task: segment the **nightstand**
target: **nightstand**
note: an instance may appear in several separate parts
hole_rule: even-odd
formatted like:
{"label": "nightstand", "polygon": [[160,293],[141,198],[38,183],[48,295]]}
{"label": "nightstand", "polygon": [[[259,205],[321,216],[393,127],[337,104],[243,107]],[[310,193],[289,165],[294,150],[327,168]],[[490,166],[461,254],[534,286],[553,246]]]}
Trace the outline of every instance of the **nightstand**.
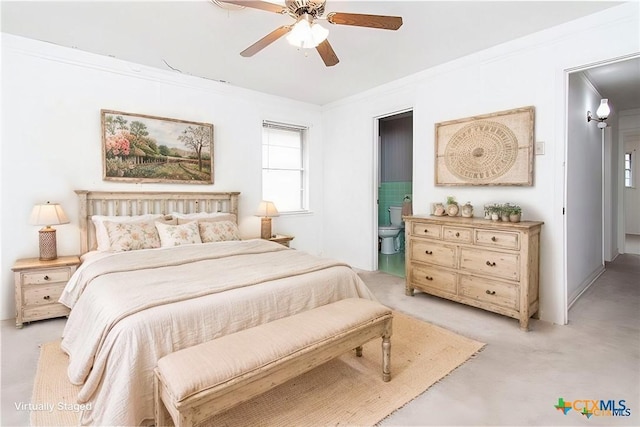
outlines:
{"label": "nightstand", "polygon": [[291,246],[290,245],[290,241],[294,239],[294,237],[292,236],[282,235],[276,234],[278,235],[275,235],[269,239],[268,240],[278,243],[287,247]]}
{"label": "nightstand", "polygon": [[49,261],[42,261],[37,258],[21,259],[17,260],[12,269],[14,276],[16,307],[16,327],[21,328],[27,322],[64,316],[68,315],[70,310],[65,306],[59,303],[58,300],[67,282],[80,264],[79,256],[65,256]]}

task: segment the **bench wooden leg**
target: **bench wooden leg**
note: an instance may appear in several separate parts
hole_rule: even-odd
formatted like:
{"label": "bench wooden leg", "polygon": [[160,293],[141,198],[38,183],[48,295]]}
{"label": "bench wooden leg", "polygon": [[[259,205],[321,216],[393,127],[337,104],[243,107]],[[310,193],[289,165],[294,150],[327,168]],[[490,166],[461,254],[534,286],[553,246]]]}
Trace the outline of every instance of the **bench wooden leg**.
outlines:
{"label": "bench wooden leg", "polygon": [[382,378],[385,383],[391,380],[390,373],[390,358],[391,344],[389,335],[384,335],[382,339],[382,354],[383,358],[382,365]]}
{"label": "bench wooden leg", "polygon": [[355,348],[356,352],[356,356],[358,357],[362,357],[363,351],[363,346],[359,346]]}

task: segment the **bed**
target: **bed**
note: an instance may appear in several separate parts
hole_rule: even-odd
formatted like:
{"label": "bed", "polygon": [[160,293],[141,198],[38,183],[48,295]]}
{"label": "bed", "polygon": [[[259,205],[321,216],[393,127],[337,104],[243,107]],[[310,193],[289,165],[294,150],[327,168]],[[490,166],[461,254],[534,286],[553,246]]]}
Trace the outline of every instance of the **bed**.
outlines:
{"label": "bed", "polygon": [[310,255],[273,242],[259,239],[240,240],[237,226],[239,193],[109,192],[76,191],[79,196],[82,263],[65,288],[60,301],[72,309],[63,333],[62,348],[69,356],[68,376],[72,383],[81,385],[78,401],[82,408],[81,425],[141,425],[153,420],[153,370],[158,359],[167,354],[220,336],[346,298],[375,298],[353,270],[343,263]]}

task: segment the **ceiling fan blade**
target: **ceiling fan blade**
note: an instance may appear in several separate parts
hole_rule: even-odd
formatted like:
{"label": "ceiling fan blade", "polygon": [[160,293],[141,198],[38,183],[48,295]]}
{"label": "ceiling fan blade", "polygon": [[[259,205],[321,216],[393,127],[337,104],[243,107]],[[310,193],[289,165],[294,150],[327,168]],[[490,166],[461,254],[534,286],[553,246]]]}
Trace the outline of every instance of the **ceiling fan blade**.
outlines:
{"label": "ceiling fan blade", "polygon": [[257,53],[272,43],[280,38],[291,30],[291,26],[281,26],[264,37],[240,53],[241,56],[246,57],[250,57]]}
{"label": "ceiling fan blade", "polygon": [[287,9],[283,6],[267,2],[262,1],[240,0],[221,0],[222,2],[257,9],[282,14],[286,13]]}
{"label": "ceiling fan blade", "polygon": [[345,13],[333,12],[327,15],[327,21],[333,24],[357,26],[391,30],[397,30],[403,25],[402,17],[393,16],[375,15]]}
{"label": "ceiling fan blade", "polygon": [[322,43],[317,46],[316,49],[327,67],[333,66],[337,64],[339,60],[337,56],[332,47],[326,38]]}

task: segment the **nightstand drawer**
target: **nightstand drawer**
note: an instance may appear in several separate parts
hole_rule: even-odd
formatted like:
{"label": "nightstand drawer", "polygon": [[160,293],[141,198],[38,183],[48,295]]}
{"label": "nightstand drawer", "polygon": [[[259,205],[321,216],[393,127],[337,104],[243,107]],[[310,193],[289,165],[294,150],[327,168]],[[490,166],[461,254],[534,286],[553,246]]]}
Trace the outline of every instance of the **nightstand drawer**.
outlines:
{"label": "nightstand drawer", "polygon": [[25,306],[39,305],[57,303],[63,291],[66,282],[56,284],[46,285],[31,286],[23,288],[23,302]]}
{"label": "nightstand drawer", "polygon": [[39,285],[48,283],[65,282],[69,281],[70,275],[70,268],[60,268],[56,269],[41,270],[34,272],[27,272],[22,274],[22,285]]}
{"label": "nightstand drawer", "polygon": [[50,304],[27,307],[22,310],[25,321],[29,321],[40,320],[58,317],[66,316],[71,312],[68,308],[61,304],[58,303],[54,304]]}

